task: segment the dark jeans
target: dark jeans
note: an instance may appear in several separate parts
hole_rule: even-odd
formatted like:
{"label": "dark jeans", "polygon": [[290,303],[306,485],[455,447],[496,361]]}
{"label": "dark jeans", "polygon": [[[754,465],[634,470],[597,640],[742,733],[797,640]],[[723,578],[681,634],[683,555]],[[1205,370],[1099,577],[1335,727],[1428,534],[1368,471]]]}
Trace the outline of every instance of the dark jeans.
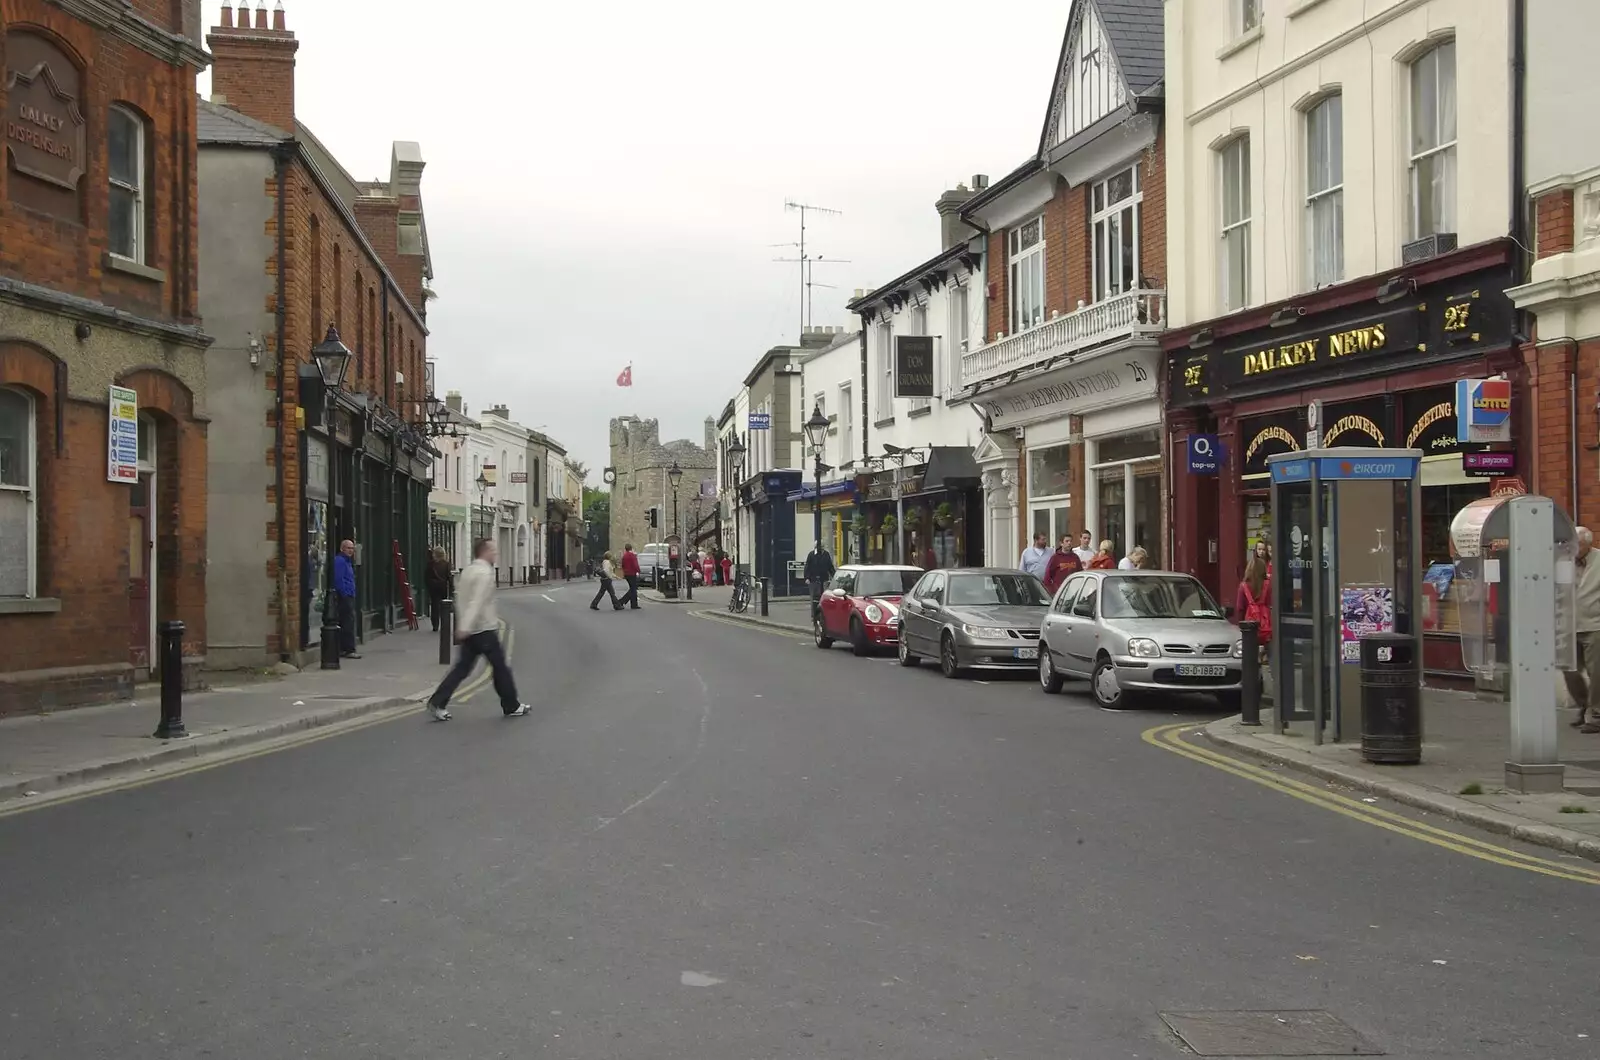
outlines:
{"label": "dark jeans", "polygon": [[341,654],[356,654],[357,648],[355,598],[337,594],[337,611],[339,627],[339,641]]}
{"label": "dark jeans", "polygon": [[429,613],[433,631],[438,631],[443,613],[443,602],[447,597],[442,593],[436,593],[429,591]]}
{"label": "dark jeans", "polygon": [[497,632],[490,630],[473,634],[460,643],[455,664],[430,698],[430,705],[437,707],[446,706],[457,689],[473,670],[479,657],[483,657],[492,670],[494,687],[504,712],[508,714],[518,708],[519,702],[513,676],[507,663]]}
{"label": "dark jeans", "polygon": [[602,578],[599,589],[591,603],[591,608],[597,608],[602,598],[609,596],[613,607],[620,609],[623,605],[616,595],[612,579]]}
{"label": "dark jeans", "polygon": [[639,609],[638,596],[638,575],[629,575],[625,577],[629,587],[627,593],[620,599],[619,604],[628,604],[635,609]]}

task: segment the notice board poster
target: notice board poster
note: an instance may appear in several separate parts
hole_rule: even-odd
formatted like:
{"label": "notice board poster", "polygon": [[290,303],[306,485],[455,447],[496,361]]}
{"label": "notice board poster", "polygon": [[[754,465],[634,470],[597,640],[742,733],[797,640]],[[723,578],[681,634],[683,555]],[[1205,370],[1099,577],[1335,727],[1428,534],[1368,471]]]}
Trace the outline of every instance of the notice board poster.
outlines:
{"label": "notice board poster", "polygon": [[1394,591],[1392,587],[1379,585],[1346,585],[1341,588],[1340,600],[1341,662],[1347,664],[1360,663],[1360,638],[1375,633],[1393,633],[1395,626],[1395,612]]}

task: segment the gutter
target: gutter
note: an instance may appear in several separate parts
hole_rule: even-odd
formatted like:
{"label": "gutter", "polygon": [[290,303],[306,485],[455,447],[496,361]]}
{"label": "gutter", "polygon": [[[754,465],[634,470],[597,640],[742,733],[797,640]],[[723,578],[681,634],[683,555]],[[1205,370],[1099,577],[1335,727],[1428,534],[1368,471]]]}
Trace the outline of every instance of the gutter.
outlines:
{"label": "gutter", "polygon": [[286,230],[288,169],[299,152],[297,143],[291,139],[274,146],[271,152],[276,168],[276,279],[277,286],[275,314],[276,338],[276,406],[274,451],[276,478],[275,494],[277,523],[278,623],[280,661],[288,661],[290,656],[287,602],[288,594],[285,481],[286,421],[285,378],[288,365],[297,363],[298,357],[291,357],[285,349],[287,324]]}
{"label": "gutter", "polygon": [[[1511,205],[1510,232],[1514,245],[1512,252],[1513,273],[1519,282],[1526,282],[1533,255],[1527,245],[1529,237],[1526,168],[1526,135],[1527,11],[1526,0],[1512,0],[1511,77]],[[1527,326],[1527,311],[1515,308],[1513,320],[1514,337],[1519,344],[1526,341],[1530,330]]]}

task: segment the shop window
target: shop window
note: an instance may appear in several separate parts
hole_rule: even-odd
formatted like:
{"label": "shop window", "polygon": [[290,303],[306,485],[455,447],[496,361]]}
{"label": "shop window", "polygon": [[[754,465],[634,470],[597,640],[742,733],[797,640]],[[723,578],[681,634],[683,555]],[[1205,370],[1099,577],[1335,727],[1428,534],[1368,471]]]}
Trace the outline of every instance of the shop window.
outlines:
{"label": "shop window", "polygon": [[1043,217],[1039,216],[1012,229],[1008,232],[1011,312],[1010,321],[1011,333],[1015,334],[1041,324],[1044,319],[1045,238]]}
{"label": "shop window", "polygon": [[110,252],[118,257],[146,264],[148,223],[146,212],[146,190],[148,170],[146,124],[143,117],[125,106],[117,105],[109,109],[107,129],[108,140],[109,206],[108,235]]}
{"label": "shop window", "polygon": [[1250,181],[1250,146],[1248,134],[1234,139],[1220,150],[1221,218],[1219,275],[1221,308],[1225,311],[1241,310],[1248,303],[1250,280],[1250,232],[1251,210]]}
{"label": "shop window", "polygon": [[1062,535],[1070,532],[1070,444],[1030,450],[1028,454],[1028,499],[1030,514],[1031,534],[1043,533],[1052,547]]}
{"label": "shop window", "polygon": [[1306,113],[1307,149],[1307,189],[1306,206],[1310,280],[1314,288],[1338,282],[1343,278],[1342,125],[1342,96],[1332,95],[1318,102]]}
{"label": "shop window", "polygon": [[1095,184],[1092,189],[1091,204],[1093,298],[1100,301],[1133,289],[1138,286],[1140,211],[1142,192],[1139,177],[1138,164]]}
{"label": "shop window", "polygon": [[1087,525],[1096,548],[1103,539],[1111,541],[1117,558],[1125,557],[1136,545],[1144,547],[1150,558],[1150,566],[1159,567],[1165,535],[1161,520],[1160,436],[1155,429],[1091,441],[1093,463],[1090,488],[1093,492],[1089,521],[1099,525]]}
{"label": "shop window", "polygon": [[1456,231],[1456,82],[1455,43],[1451,41],[1439,45],[1414,60],[1410,72],[1410,141],[1409,184],[1411,204],[1411,235],[1413,239]]}
{"label": "shop window", "polygon": [[36,426],[34,404],[29,395],[19,390],[0,387],[0,598],[33,596],[36,565],[36,475],[34,463],[36,448]]}

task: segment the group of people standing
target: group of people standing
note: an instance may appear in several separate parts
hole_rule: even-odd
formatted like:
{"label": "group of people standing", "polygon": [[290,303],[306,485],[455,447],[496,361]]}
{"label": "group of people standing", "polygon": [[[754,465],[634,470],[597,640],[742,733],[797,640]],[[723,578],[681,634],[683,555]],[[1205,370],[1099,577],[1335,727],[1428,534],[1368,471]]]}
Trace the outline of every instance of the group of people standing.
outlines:
{"label": "group of people standing", "polygon": [[1114,542],[1103,539],[1095,548],[1092,533],[1086,529],[1079,534],[1079,544],[1074,548],[1070,534],[1063,534],[1053,552],[1047,546],[1047,535],[1043,532],[1036,532],[1032,546],[1023,551],[1019,568],[1038,577],[1052,595],[1073,574],[1084,570],[1103,569],[1146,569],[1149,565],[1148,551],[1137,545],[1119,561],[1116,557]]}

